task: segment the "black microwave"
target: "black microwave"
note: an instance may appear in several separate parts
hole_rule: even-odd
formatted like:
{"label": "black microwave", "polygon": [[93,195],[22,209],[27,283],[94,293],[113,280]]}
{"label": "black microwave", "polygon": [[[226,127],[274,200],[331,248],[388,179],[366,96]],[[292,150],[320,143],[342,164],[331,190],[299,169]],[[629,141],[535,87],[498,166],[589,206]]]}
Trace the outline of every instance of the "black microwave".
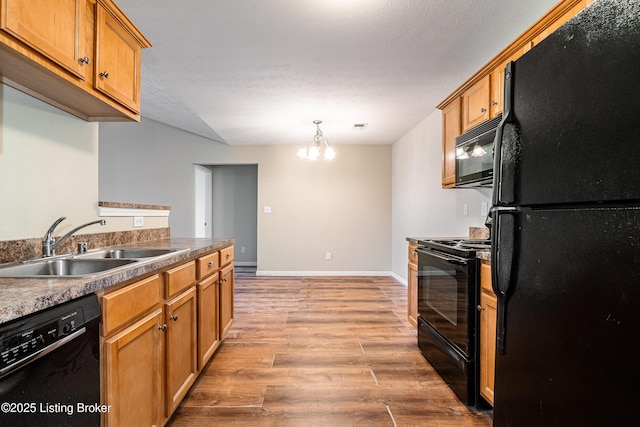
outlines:
{"label": "black microwave", "polygon": [[494,140],[497,128],[503,116],[499,115],[493,119],[477,126],[456,138],[455,172],[456,176],[455,187],[491,187],[493,178],[493,150]]}

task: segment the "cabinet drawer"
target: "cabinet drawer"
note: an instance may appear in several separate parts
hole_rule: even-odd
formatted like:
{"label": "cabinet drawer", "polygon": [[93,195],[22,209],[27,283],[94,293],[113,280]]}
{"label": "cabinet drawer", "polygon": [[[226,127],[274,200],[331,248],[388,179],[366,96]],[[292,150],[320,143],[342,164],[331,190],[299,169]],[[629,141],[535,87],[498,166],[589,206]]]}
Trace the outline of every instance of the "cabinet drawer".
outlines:
{"label": "cabinet drawer", "polygon": [[196,280],[196,265],[195,261],[192,261],[174,268],[166,272],[166,294],[167,298],[171,297],[183,290],[194,284]]}
{"label": "cabinet drawer", "polygon": [[103,336],[106,336],[119,327],[129,322],[149,309],[155,306],[161,302],[162,279],[159,275],[155,275],[148,278],[130,285],[111,293],[105,295],[102,299]]}
{"label": "cabinet drawer", "polygon": [[230,246],[226,248],[225,248],[220,251],[220,265],[223,266],[233,261],[234,257],[234,246]]}
{"label": "cabinet drawer", "polygon": [[487,292],[494,296],[494,292],[492,287],[491,264],[489,261],[483,260],[481,263],[480,274],[480,278],[481,286],[482,290]]}
{"label": "cabinet drawer", "polygon": [[211,254],[203,256],[197,259],[197,267],[198,281],[206,277],[220,268],[220,252],[216,252]]}

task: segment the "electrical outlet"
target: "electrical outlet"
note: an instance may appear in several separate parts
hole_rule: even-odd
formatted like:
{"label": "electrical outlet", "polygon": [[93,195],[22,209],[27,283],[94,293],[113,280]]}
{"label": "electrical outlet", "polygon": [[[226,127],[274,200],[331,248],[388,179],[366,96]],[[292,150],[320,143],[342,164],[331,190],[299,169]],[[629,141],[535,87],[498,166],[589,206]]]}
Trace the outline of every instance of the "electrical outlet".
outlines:
{"label": "electrical outlet", "polygon": [[263,208],[263,212],[266,214],[271,214],[272,212],[272,206],[268,205],[265,205]]}
{"label": "electrical outlet", "polygon": [[326,252],[325,255],[325,259],[326,261],[330,261],[332,259],[332,255],[331,252]]}
{"label": "electrical outlet", "polygon": [[463,206],[463,216],[468,216],[468,205],[466,202]]}
{"label": "electrical outlet", "polygon": [[144,225],[144,217],[140,216],[135,216],[133,219],[133,226],[136,227],[143,227]]}
{"label": "electrical outlet", "polygon": [[482,202],[480,208],[480,215],[484,217],[485,216],[487,216],[488,212],[488,205],[486,202]]}
{"label": "electrical outlet", "polygon": [[240,249],[240,252],[244,254],[246,251],[246,247],[242,246]]}

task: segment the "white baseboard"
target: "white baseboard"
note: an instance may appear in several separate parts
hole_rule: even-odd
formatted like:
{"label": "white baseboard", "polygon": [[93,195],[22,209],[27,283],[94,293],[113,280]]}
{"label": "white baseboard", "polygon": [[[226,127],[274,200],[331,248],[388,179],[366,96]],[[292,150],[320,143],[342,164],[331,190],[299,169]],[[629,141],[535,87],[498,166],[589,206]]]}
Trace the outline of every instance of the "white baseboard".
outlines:
{"label": "white baseboard", "polygon": [[257,265],[257,263],[255,261],[251,262],[253,261],[238,262],[234,261],[234,265],[237,266],[256,267]]}
{"label": "white baseboard", "polygon": [[407,280],[398,275],[398,274],[391,272],[391,277],[392,277],[398,281],[406,286],[408,286],[408,284]]}
{"label": "white baseboard", "polygon": [[393,273],[389,271],[270,271],[258,270],[256,272],[256,276],[379,276],[393,276]]}

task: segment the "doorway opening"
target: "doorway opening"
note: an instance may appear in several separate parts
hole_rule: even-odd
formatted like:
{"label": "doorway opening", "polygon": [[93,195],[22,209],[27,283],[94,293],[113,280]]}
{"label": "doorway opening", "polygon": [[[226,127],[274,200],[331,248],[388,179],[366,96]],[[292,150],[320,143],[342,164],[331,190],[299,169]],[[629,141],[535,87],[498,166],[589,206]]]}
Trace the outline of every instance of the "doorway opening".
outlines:
{"label": "doorway opening", "polygon": [[[196,165],[195,201],[196,209],[195,217],[196,237],[227,238],[231,237],[235,239],[234,263],[236,267],[236,273],[245,274],[254,274],[257,266],[257,188],[258,164],[248,165]],[[209,224],[209,235],[198,236],[198,233],[207,233],[207,227],[203,223]],[[210,186],[206,184],[210,176]],[[203,181],[199,185],[198,178]]]}

